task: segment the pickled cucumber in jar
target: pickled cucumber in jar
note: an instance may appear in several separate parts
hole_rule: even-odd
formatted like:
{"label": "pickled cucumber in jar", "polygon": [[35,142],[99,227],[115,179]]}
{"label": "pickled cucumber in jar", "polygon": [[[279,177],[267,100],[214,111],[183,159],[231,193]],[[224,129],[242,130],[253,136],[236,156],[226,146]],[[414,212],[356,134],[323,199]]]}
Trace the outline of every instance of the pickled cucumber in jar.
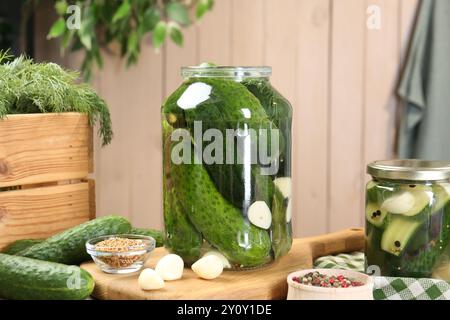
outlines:
{"label": "pickled cucumber in jar", "polygon": [[183,83],[164,102],[162,108],[164,163],[164,214],[166,241],[169,250],[180,255],[189,264],[199,257],[205,247],[219,253],[228,260],[228,265],[233,269],[246,269],[264,265],[286,254],[292,245],[291,206],[291,135],[292,107],[271,85],[269,79],[271,72],[270,67],[220,67],[203,65],[199,67],[182,67]]}
{"label": "pickled cucumber in jar", "polygon": [[378,161],[368,165],[368,173],[373,177],[366,187],[366,204],[365,208],[366,232],[366,265],[379,267],[382,275],[420,278],[425,277],[433,277],[436,269],[440,266],[445,255],[445,249],[450,243],[450,163],[439,161],[402,160]]}

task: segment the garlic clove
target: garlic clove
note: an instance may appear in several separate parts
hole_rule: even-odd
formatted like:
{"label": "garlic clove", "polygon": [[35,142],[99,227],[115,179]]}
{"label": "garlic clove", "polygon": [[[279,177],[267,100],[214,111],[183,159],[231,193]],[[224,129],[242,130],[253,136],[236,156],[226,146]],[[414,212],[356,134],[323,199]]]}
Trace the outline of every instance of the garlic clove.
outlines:
{"label": "garlic clove", "polygon": [[231,268],[231,265],[227,258],[221,253],[219,251],[215,250],[212,250],[207,252],[202,256],[204,257],[211,256],[215,256],[219,258],[222,262],[224,268]]}
{"label": "garlic clove", "polygon": [[138,279],[138,283],[141,289],[144,290],[155,290],[163,288],[165,285],[164,281],[156,271],[152,269],[148,268],[145,268],[140,274]]}
{"label": "garlic clove", "polygon": [[194,263],[190,268],[201,278],[209,280],[215,279],[221,275],[223,271],[223,262],[217,256],[213,255],[209,255],[200,259]]}
{"label": "garlic clove", "polygon": [[155,267],[155,271],[160,275],[163,280],[168,281],[176,280],[182,277],[184,267],[184,263],[181,257],[175,254],[168,254],[160,259]]}

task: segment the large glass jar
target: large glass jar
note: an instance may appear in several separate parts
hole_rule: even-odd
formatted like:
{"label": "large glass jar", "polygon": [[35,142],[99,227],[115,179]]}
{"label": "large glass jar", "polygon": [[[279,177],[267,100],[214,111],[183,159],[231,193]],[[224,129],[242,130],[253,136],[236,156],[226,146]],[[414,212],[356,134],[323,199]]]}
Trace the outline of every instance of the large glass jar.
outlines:
{"label": "large glass jar", "polygon": [[214,254],[220,257],[228,269],[252,268],[266,264],[284,255],[289,251],[292,242],[291,213],[291,131],[292,109],[288,101],[273,88],[269,81],[271,67],[200,67],[182,67],[183,84],[165,100],[162,109],[162,116],[164,159],[164,217],[167,248],[182,257],[185,263],[189,265],[205,254]]}
{"label": "large glass jar", "polygon": [[380,271],[381,275],[390,276],[417,277],[429,277],[443,279],[450,282],[450,254],[450,163],[439,161],[402,160],[378,161],[368,165],[367,172],[374,178],[366,186],[366,262],[371,271]]}

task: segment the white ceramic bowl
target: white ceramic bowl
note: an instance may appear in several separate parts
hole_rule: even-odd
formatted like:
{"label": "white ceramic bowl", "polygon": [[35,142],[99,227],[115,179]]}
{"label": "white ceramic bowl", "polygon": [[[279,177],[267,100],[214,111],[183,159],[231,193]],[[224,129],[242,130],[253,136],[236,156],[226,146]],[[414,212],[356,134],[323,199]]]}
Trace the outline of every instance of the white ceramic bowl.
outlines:
{"label": "white ceramic bowl", "polygon": [[[290,273],[287,278],[288,288],[288,293],[287,300],[373,300],[373,281],[371,277],[365,274],[356,271],[333,269],[308,269]],[[295,277],[300,277],[310,272],[315,272],[315,271],[328,276],[335,276],[342,275],[352,280],[364,283],[362,286],[346,288],[333,288],[319,287],[301,284],[292,280]]]}

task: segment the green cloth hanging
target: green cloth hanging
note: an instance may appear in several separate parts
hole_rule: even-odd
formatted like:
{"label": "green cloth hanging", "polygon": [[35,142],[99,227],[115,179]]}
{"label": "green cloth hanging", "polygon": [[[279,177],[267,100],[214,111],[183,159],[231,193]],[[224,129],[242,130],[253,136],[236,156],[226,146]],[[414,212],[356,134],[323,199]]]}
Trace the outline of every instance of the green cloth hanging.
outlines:
{"label": "green cloth hanging", "polygon": [[399,131],[398,155],[402,158],[412,158],[432,160],[450,160],[450,0],[422,0],[408,58],[398,91],[403,105]]}

